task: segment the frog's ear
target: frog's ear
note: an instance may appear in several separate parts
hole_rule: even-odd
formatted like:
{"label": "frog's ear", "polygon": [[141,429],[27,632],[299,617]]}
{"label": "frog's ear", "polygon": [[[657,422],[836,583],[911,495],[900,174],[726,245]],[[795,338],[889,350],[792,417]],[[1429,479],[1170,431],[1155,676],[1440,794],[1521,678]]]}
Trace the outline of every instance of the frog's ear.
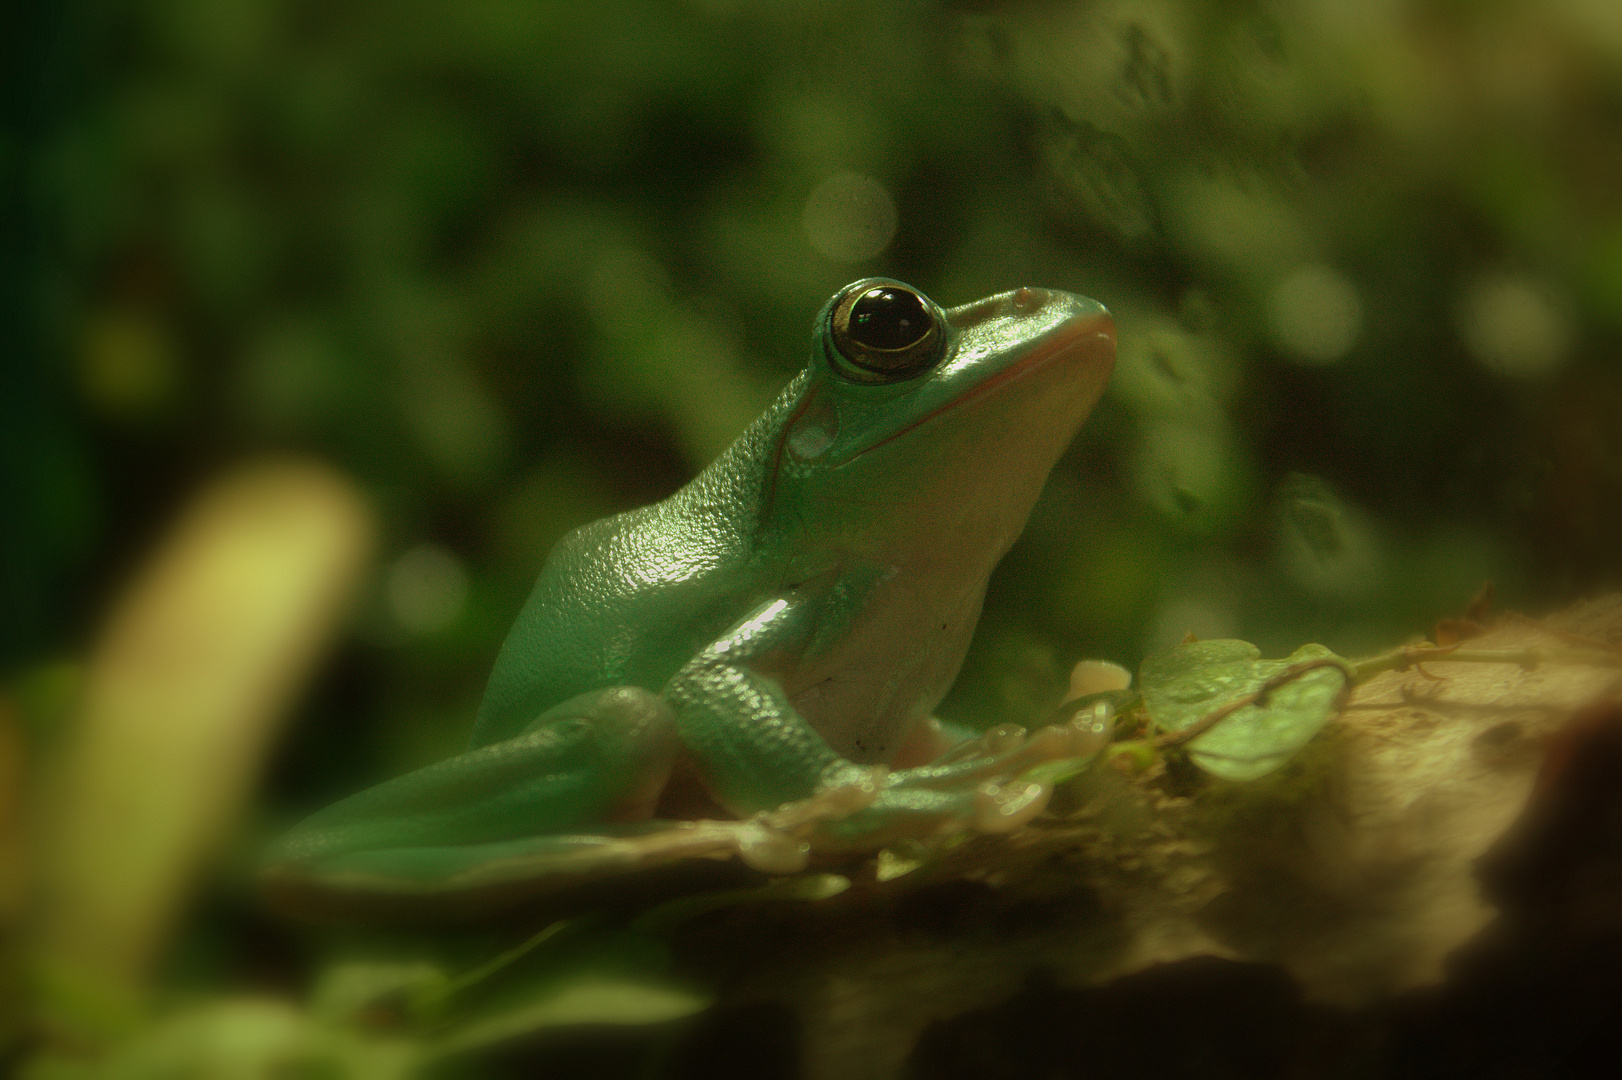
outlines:
{"label": "frog's ear", "polygon": [[832,395],[820,394],[814,389],[804,405],[789,421],[785,435],[785,445],[792,458],[798,462],[811,463],[823,456],[834,443],[839,430],[839,412]]}

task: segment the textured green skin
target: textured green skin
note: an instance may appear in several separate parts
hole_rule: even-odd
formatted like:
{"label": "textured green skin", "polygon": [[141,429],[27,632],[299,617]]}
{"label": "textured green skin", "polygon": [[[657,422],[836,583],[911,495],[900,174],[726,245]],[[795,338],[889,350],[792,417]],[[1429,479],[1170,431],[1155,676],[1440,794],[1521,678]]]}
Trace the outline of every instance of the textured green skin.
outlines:
{"label": "textured green skin", "polygon": [[[661,502],[588,525],[559,542],[498,656],[468,752],[342,801],[305,821],[272,850],[271,867],[312,881],[361,875],[385,892],[396,879],[418,889],[498,859],[659,828],[651,818],[673,777],[699,780],[698,800],[740,817],[802,798],[869,763],[925,761],[941,747],[926,722],[961,665],[992,569],[1022,529],[1049,471],[1099,396],[1114,361],[1113,327],[1097,302],[1055,291],[1020,290],[941,313],[947,342],[942,362],[909,381],[881,385],[857,383],[838,374],[828,317],[837,295],[818,317],[810,363],[732,446],[687,486]],[[846,825],[847,833],[891,836],[962,814],[975,786],[948,766],[921,765],[892,772],[877,802]]]}

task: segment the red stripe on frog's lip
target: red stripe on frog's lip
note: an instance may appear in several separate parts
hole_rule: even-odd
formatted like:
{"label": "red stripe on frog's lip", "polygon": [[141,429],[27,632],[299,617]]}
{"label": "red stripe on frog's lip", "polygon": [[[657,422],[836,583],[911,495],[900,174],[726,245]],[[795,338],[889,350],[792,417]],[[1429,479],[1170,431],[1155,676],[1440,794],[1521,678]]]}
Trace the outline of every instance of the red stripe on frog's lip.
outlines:
{"label": "red stripe on frog's lip", "polygon": [[1027,356],[985,380],[974,387],[879,441],[851,456],[846,462],[856,460],[938,416],[963,406],[990,392],[998,386],[1027,374],[1077,347],[1092,337],[1114,337],[1114,321],[1106,314],[1087,316],[1077,316],[1053,333]]}

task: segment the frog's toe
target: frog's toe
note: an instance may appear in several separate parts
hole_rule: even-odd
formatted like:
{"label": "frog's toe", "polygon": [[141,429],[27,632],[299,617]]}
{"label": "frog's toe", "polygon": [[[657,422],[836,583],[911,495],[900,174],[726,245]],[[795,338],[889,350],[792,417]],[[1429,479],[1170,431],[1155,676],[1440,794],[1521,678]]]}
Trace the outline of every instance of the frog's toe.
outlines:
{"label": "frog's toe", "polygon": [[1024,754],[1043,761],[1067,758],[1089,758],[1099,753],[1110,740],[1113,729],[1114,714],[1101,702],[1098,707],[1079,713],[1067,722],[1038,729],[1022,750]]}
{"label": "frog's toe", "polygon": [[771,875],[792,874],[805,869],[809,861],[811,846],[807,840],[761,823],[747,822],[739,828],[736,847],[739,858],[752,869]]}
{"label": "frog's toe", "polygon": [[973,797],[972,827],[977,831],[991,833],[1011,832],[1032,820],[1045,808],[1052,794],[1052,786],[1046,783],[1034,782],[1017,782],[1010,784],[987,782],[980,785]]}

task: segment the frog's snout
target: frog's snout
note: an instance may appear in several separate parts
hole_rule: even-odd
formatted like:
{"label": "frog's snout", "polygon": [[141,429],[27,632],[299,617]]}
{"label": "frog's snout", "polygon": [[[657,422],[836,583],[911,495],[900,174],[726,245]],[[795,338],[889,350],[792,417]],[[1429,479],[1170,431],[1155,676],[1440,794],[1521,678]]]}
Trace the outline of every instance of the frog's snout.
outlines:
{"label": "frog's snout", "polygon": [[960,332],[967,332],[986,324],[1011,319],[1028,328],[1034,324],[1053,330],[1073,319],[1083,319],[1095,323],[1098,331],[1114,341],[1115,328],[1108,311],[1103,305],[1090,298],[1061,290],[1032,286],[1023,286],[1017,289],[946,310],[944,314],[948,322]]}

